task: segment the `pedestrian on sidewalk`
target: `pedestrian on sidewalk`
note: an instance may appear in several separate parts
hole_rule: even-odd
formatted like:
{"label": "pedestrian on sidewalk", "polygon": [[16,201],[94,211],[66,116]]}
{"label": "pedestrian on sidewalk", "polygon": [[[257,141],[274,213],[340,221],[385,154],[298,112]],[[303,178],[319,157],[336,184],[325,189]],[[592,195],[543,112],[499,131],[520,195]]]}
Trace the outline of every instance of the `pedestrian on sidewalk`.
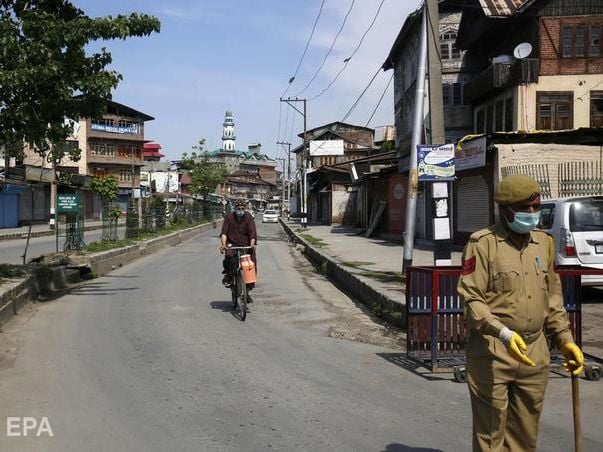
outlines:
{"label": "pedestrian on sidewalk", "polygon": [[473,451],[535,451],[537,443],[538,425],[549,374],[550,355],[545,332],[566,358],[564,367],[576,376],[583,370],[583,354],[573,340],[563,302],[560,279],[554,270],[554,239],[546,233],[535,229],[540,217],[540,187],[536,181],[526,175],[515,175],[503,179],[497,188],[495,199],[499,207],[499,220],[495,225],[472,234],[463,254],[463,268],[458,287],[470,331],[466,348],[467,364],[466,368],[473,415]]}

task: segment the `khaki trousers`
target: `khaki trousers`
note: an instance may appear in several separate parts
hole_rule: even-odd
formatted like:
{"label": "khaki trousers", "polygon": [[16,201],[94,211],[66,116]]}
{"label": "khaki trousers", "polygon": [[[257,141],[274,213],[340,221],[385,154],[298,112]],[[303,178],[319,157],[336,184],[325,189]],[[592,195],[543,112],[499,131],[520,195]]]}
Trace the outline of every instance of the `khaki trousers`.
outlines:
{"label": "khaki trousers", "polygon": [[467,378],[471,399],[473,418],[473,451],[508,451],[515,452],[534,451],[537,445],[538,427],[545,391],[548,381],[548,372],[550,361],[550,354],[545,336],[541,333],[533,343],[527,345],[527,354],[536,363],[536,367],[529,367],[519,363],[510,356],[502,342],[495,338],[475,334],[470,336],[467,346]]}

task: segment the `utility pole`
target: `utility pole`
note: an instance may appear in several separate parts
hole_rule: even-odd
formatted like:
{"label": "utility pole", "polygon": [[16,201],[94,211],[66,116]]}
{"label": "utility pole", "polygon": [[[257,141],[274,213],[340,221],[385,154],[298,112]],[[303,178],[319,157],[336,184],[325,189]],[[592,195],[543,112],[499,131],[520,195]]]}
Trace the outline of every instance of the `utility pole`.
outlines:
{"label": "utility pole", "polygon": [[445,137],[443,111],[443,103],[441,66],[439,40],[439,15],[438,0],[426,0],[428,17],[427,28],[428,55],[429,67],[428,71],[429,83],[429,100],[430,130],[431,144],[445,144]]}
{"label": "utility pole", "polygon": [[416,204],[418,192],[418,176],[417,147],[420,143],[423,129],[423,120],[425,89],[425,82],[427,59],[427,13],[425,4],[423,9],[420,39],[418,66],[416,82],[414,120],[410,153],[409,172],[404,238],[403,274],[405,274],[407,268],[412,264],[416,218]]}
{"label": "utility pole", "polygon": [[283,170],[281,193],[281,215],[282,215],[285,204],[286,199],[285,198],[285,185],[286,171],[285,158],[276,158],[277,161],[281,162],[281,163]]}
{"label": "utility pole", "polygon": [[287,162],[286,171],[287,191],[287,195],[286,199],[287,211],[290,212],[290,193],[291,171],[291,142],[285,142],[277,141],[277,143],[287,147]]}
{"label": "utility pole", "polygon": [[[301,224],[302,229],[307,227],[307,172],[309,157],[309,151],[307,141],[307,99],[293,98],[289,97],[284,99],[280,97],[280,101],[286,103],[290,106],[303,117],[304,126],[303,137],[302,160],[302,183],[301,206],[302,213]],[[303,103],[303,110],[298,109],[296,105],[299,101]]]}

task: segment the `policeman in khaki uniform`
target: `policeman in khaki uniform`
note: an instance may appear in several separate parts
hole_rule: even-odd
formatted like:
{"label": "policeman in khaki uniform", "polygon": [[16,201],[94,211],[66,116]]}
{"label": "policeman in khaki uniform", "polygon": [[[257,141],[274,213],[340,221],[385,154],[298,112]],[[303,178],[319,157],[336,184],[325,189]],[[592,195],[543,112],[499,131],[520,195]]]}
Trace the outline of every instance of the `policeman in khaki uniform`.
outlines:
{"label": "policeman in khaki uniform", "polygon": [[495,199],[499,206],[500,219],[494,226],[472,234],[463,254],[463,272],[458,285],[458,293],[463,301],[465,314],[470,330],[466,350],[467,364],[466,368],[473,415],[473,451],[532,451],[536,449],[538,425],[548,378],[550,355],[545,335],[549,335],[566,359],[564,367],[576,376],[583,370],[583,354],[573,340],[563,303],[560,278],[554,271],[554,253],[553,238],[543,231],[534,230],[539,221],[540,191],[538,183],[525,175],[515,175],[503,179],[498,186]]}

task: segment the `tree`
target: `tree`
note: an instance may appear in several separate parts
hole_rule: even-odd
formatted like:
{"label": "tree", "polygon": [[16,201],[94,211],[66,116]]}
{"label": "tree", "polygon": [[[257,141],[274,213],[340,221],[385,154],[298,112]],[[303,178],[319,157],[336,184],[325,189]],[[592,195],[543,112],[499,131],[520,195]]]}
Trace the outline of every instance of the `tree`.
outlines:
{"label": "tree", "polygon": [[103,220],[109,220],[108,229],[103,222],[102,240],[117,240],[117,223],[118,219],[121,214],[121,209],[117,206],[111,207],[111,203],[115,201],[118,197],[118,180],[113,176],[108,176],[106,177],[95,177],[91,180],[90,185],[91,191],[99,195],[99,196],[103,202]]}
{"label": "tree", "polygon": [[[188,170],[191,180],[190,189],[192,194],[202,196],[204,201],[207,201],[207,197],[211,192],[215,190],[217,186],[226,180],[226,169],[220,164],[210,162],[207,156],[200,153],[192,152],[190,156],[186,153],[182,154],[181,165],[183,169]],[[204,202],[203,205],[203,214],[207,219],[208,213],[208,207],[207,202]],[[203,139],[199,141],[201,147],[205,140]]]}
{"label": "tree", "polygon": [[215,190],[217,186],[225,181],[226,177],[226,170],[222,165],[210,162],[207,156],[202,156],[193,152],[190,157],[185,152],[182,157],[182,168],[188,170],[191,178],[190,190],[193,194],[205,197]]}
{"label": "tree", "polygon": [[134,36],[146,36],[161,29],[158,18],[142,14],[121,15],[92,18],[67,0],[0,0],[0,111],[0,144],[6,144],[8,153],[16,157],[22,157],[24,150],[20,143],[27,143],[41,156],[57,163],[66,155],[75,160],[79,160],[80,150],[63,145],[73,131],[73,126],[65,118],[77,120],[81,117],[99,118],[105,113],[107,101],[111,100],[111,91],[116,88],[122,77],[117,71],[105,69],[112,61],[111,55],[104,47],[98,52],[87,56],[86,45],[97,40],[125,39]]}

